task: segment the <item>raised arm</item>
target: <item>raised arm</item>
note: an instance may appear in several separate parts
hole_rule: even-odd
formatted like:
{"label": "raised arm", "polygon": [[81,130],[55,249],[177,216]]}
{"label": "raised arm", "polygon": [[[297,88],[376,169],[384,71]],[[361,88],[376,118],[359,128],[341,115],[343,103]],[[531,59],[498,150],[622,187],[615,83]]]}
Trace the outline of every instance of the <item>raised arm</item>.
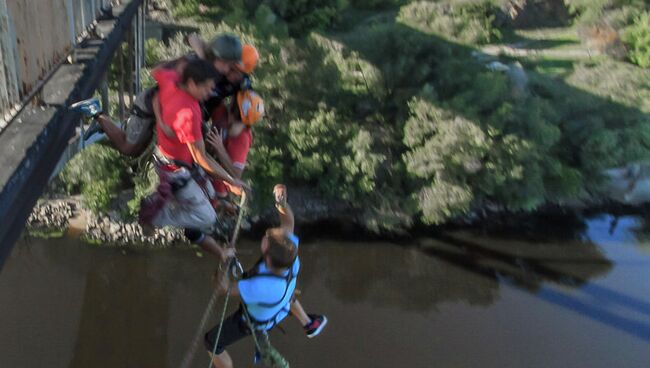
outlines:
{"label": "raised arm", "polygon": [[206,50],[206,45],[204,41],[202,40],[200,36],[195,33],[191,33],[191,34],[187,36],[187,41],[190,46],[199,58],[204,59],[206,59],[205,48]]}
{"label": "raised arm", "polygon": [[280,227],[286,231],[290,233],[294,233],[294,215],[287,201],[287,189],[285,185],[281,184],[276,184],[273,191],[275,199],[275,205],[280,217]]}

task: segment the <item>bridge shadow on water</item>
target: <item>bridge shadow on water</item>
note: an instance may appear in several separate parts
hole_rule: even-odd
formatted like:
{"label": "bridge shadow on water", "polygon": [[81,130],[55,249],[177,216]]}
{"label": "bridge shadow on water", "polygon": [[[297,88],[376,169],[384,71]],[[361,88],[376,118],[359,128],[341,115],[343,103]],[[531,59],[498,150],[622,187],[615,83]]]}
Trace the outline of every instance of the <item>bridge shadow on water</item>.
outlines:
{"label": "bridge shadow on water", "polygon": [[439,307],[448,303],[459,303],[485,309],[499,300],[502,286],[522,291],[536,299],[650,343],[650,301],[593,280],[605,278],[615,267],[648,267],[650,262],[647,258],[610,260],[596,243],[584,238],[586,228],[582,223],[574,233],[560,229],[560,237],[533,239],[533,234],[518,235],[510,233],[505,236],[480,230],[443,232],[417,241],[417,246],[398,247],[393,244],[323,244],[328,250],[306,248],[302,257],[305,269],[320,269],[328,272],[314,274],[304,273],[301,283],[308,291],[311,284],[323,282],[338,301],[351,304],[369,304],[375,307],[386,307],[423,314],[440,312]]}
{"label": "bridge shadow on water", "polygon": [[[622,307],[628,310],[650,317],[650,302],[589,281],[592,277],[609,272],[613,266],[612,262],[600,255],[593,244],[587,243],[575,246],[586,249],[592,247],[589,255],[579,258],[549,257],[545,258],[511,253],[477,240],[469,240],[450,235],[440,235],[437,239],[453,250],[438,246],[427,246],[422,249],[425,254],[442,260],[467,271],[491,279],[496,279],[503,283],[525,291],[543,301],[566,309],[644,340],[650,342],[650,323],[638,320],[626,316],[616,307]],[[568,287],[569,291],[561,290]],[[515,247],[512,252],[518,252]]]}

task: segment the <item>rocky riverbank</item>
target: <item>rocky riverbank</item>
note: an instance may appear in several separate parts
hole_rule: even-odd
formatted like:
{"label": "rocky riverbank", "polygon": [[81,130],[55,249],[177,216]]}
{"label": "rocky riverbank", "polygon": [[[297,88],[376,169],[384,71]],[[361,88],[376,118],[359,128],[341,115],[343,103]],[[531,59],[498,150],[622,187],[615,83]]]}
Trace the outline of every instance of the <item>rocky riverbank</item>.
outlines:
{"label": "rocky riverbank", "polygon": [[[187,243],[181,230],[173,228],[156,229],[151,235],[145,233],[140,225],[135,221],[126,221],[119,215],[126,197],[116,200],[115,208],[107,214],[97,215],[83,208],[80,196],[39,200],[27,222],[27,232],[36,235],[60,235],[67,232],[77,235],[90,242],[111,245],[126,246],[137,245],[164,247],[174,244]],[[623,209],[645,208],[644,204],[650,202],[650,166],[637,164],[609,170],[605,174],[611,179],[606,197],[577,200],[543,207],[537,212],[551,216],[569,211],[579,213],[594,209],[607,212],[617,212]],[[336,223],[337,235],[344,233],[351,235],[365,233],[364,227],[357,224],[364,223],[363,213],[346,201],[333,201],[319,197],[309,188],[292,188],[290,200],[296,217],[296,221],[303,229],[309,225],[318,224],[315,228],[320,233],[326,233],[319,228],[325,222]],[[462,217],[450,222],[451,225],[470,226],[487,222],[503,222],[510,218],[519,218],[520,214],[509,213],[503,209],[488,207],[473,211]],[[277,214],[272,206],[246,218],[244,229],[260,229],[277,224]],[[382,234],[382,236],[403,235],[403,234]],[[528,217],[535,214],[523,214]]]}
{"label": "rocky riverbank", "polygon": [[[183,231],[175,228],[156,229],[151,235],[147,234],[137,222],[124,220],[119,214],[121,209],[119,204],[115,204],[115,209],[106,214],[95,214],[83,207],[81,197],[77,196],[50,199],[41,199],[34,208],[27,222],[27,233],[37,236],[60,235],[67,233],[80,237],[88,242],[106,245],[123,246],[142,246],[164,247],[187,242],[183,235]],[[351,205],[343,201],[334,202],[314,196],[308,189],[297,188],[292,190],[290,201],[296,217],[296,222],[302,225],[307,225],[332,220],[342,222],[354,222],[359,214],[353,210]],[[247,216],[242,227],[244,231],[251,229],[257,229],[278,223],[277,214],[272,206],[260,212]]]}
{"label": "rocky riverbank", "polygon": [[27,222],[27,233],[36,236],[54,236],[69,233],[76,235],[89,242],[110,245],[122,246],[127,245],[142,245],[158,247],[165,247],[174,244],[186,243],[182,230],[171,228],[157,229],[148,235],[138,223],[125,221],[115,214],[97,215],[83,208],[80,198],[76,197],[40,200],[34,208]]}

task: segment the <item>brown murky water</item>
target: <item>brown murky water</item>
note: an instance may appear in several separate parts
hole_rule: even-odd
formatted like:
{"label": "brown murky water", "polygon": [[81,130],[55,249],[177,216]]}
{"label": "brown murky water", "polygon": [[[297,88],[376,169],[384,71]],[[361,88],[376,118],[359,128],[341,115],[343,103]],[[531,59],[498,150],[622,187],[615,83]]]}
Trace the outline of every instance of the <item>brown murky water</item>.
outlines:
{"label": "brown murky water", "polygon": [[[648,367],[650,354],[650,254],[645,248],[644,221],[634,218],[620,218],[615,225],[609,215],[589,220],[579,240],[553,243],[526,242],[454,232],[437,239],[422,239],[407,247],[393,244],[318,241],[301,245],[302,272],[300,276],[301,300],[308,311],[327,314],[330,323],[318,338],[307,340],[297,322],[290,317],[283,323],[287,335],[275,330],[271,340],[295,367],[379,368],[390,367]],[[65,239],[55,240],[25,240],[16,246],[0,275],[0,367],[20,368],[25,367],[178,367],[191,341],[211,292],[209,280],[214,266],[209,257],[200,258],[191,250],[136,251],[100,248]],[[252,367],[252,341],[243,341],[230,349],[237,367]],[[241,245],[243,264],[250,264],[257,256],[257,244],[250,242]],[[201,350],[196,356],[192,367],[208,367],[208,356]]]}

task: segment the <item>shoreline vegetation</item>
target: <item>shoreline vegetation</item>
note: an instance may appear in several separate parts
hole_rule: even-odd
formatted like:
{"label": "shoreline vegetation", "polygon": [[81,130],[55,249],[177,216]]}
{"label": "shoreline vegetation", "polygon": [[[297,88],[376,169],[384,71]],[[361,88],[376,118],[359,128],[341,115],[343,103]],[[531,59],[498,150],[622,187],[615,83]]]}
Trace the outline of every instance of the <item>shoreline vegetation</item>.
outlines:
{"label": "shoreline vegetation", "polygon": [[[236,34],[259,49],[262,61],[253,75],[253,86],[264,99],[268,117],[254,128],[254,142],[245,176],[254,189],[249,221],[253,226],[264,223],[271,204],[268,192],[276,182],[286,182],[297,195],[290,198],[300,222],[349,221],[366,232],[389,236],[403,234],[414,228],[474,223],[495,214],[533,214],[551,207],[569,211],[610,207],[608,169],[650,161],[650,6],[642,0],[549,0],[545,1],[449,0],[434,2],[394,0],[306,1],[294,7],[287,1],[171,0],[154,2],[153,18],[196,28],[205,40],[225,31]],[[51,184],[47,197],[74,201],[74,213],[87,212],[97,234],[123,234],[116,241],[143,241],[134,223],[140,199],[154,188],[156,179],[146,157],[131,162],[106,146],[95,144],[78,154]],[[189,52],[179,34],[166,41],[147,39],[145,70],[142,75],[145,86],[153,84],[148,72],[154,64]],[[51,216],[54,227],[72,211],[65,205],[49,210],[62,212],[54,215],[44,210],[53,199],[43,199],[35,209],[36,216]],[[118,116],[114,69],[110,72],[111,116]],[[178,238],[178,232],[162,232],[154,242]],[[32,231],[45,225],[29,220]]]}

